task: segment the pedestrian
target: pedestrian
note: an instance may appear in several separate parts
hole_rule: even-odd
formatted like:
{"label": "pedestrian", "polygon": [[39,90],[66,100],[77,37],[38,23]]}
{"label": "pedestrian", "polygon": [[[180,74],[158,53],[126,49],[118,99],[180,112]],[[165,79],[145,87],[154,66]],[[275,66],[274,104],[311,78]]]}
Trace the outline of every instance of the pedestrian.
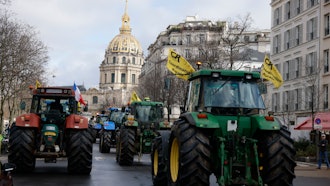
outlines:
{"label": "pedestrian", "polygon": [[328,153],[327,149],[328,141],[325,134],[322,134],[321,137],[321,139],[318,145],[319,147],[319,154],[318,165],[318,169],[321,169],[321,165],[323,160],[324,160],[327,166],[327,170],[328,168],[329,170],[330,166],[328,158]]}

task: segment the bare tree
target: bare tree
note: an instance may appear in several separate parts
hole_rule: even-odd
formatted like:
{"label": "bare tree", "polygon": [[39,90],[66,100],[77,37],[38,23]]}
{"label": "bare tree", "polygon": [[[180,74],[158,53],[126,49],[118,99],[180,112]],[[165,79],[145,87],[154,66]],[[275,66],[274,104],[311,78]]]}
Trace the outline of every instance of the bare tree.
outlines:
{"label": "bare tree", "polygon": [[250,13],[249,13],[243,17],[239,16],[238,21],[232,21],[230,19],[227,23],[227,30],[223,32],[220,36],[221,44],[220,43],[219,54],[219,58],[223,61],[229,61],[229,65],[230,66],[226,67],[232,70],[233,66],[236,61],[244,61],[249,58],[249,53],[248,46],[249,42],[244,38],[244,32],[248,31],[251,26],[252,20]]}
{"label": "bare tree", "polygon": [[40,80],[45,73],[45,67],[48,61],[47,48],[41,41],[39,41],[32,27],[15,22],[11,20],[9,14],[4,14],[0,16],[0,70],[0,93],[1,97],[0,102],[0,114],[1,122],[3,119],[5,106],[8,111],[10,121],[19,111],[19,102],[26,97],[26,93],[29,93],[29,85],[34,85],[36,80]]}

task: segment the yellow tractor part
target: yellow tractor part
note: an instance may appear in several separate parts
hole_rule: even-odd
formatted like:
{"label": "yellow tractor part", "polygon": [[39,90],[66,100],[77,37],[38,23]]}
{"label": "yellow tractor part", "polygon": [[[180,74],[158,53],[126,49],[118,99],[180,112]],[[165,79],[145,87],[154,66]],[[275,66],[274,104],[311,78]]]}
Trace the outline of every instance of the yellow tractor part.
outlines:
{"label": "yellow tractor part", "polygon": [[178,139],[176,138],[174,138],[171,145],[170,162],[170,170],[171,178],[173,182],[176,182],[178,178],[179,166],[179,148]]}
{"label": "yellow tractor part", "polygon": [[154,155],[153,162],[153,166],[154,176],[157,176],[158,172],[158,160],[159,162],[158,157],[158,150],[155,150]]}

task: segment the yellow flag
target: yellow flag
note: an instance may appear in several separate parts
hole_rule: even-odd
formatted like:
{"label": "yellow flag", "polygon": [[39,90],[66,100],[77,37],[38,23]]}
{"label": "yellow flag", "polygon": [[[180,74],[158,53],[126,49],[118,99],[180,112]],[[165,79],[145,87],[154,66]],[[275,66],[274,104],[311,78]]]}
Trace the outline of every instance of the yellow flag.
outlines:
{"label": "yellow flag", "polygon": [[276,88],[280,87],[283,83],[283,81],[282,77],[280,73],[277,69],[275,65],[274,66],[266,54],[262,68],[261,73],[262,78],[270,81],[274,84],[275,88]]}
{"label": "yellow flag", "polygon": [[132,93],[130,102],[137,101],[141,101],[141,99],[140,99],[135,91],[132,92]]}
{"label": "yellow flag", "polygon": [[36,79],[36,83],[35,87],[38,88],[42,86],[40,82],[37,80]]}
{"label": "yellow flag", "polygon": [[171,48],[169,50],[167,65],[166,66],[169,70],[170,71],[179,78],[181,78],[185,80],[188,80],[189,74],[190,74],[195,71],[195,70],[185,58],[178,54]]}

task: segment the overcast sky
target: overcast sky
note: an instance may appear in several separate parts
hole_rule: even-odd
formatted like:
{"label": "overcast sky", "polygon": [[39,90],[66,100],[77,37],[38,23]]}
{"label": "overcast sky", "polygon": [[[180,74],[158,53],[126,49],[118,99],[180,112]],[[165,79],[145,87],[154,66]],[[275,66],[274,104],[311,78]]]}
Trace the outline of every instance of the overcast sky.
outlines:
{"label": "overcast sky", "polygon": [[[99,83],[99,67],[104,57],[104,53],[110,42],[119,32],[121,25],[121,18],[125,9],[125,0],[11,0],[11,4],[8,8],[13,12],[18,20],[33,26],[38,35],[40,40],[49,48],[49,76],[48,81],[50,85],[73,85],[73,81],[80,85],[84,84],[86,88],[96,87]],[[270,0],[157,0],[128,0],[128,13],[132,30],[132,35],[136,37],[141,44],[146,57],[148,46],[154,42],[160,32],[166,30],[167,26],[183,22],[186,16],[192,16],[197,15],[200,19],[213,21],[233,19],[250,13],[253,20],[252,27],[260,29],[270,29],[271,11]]]}

